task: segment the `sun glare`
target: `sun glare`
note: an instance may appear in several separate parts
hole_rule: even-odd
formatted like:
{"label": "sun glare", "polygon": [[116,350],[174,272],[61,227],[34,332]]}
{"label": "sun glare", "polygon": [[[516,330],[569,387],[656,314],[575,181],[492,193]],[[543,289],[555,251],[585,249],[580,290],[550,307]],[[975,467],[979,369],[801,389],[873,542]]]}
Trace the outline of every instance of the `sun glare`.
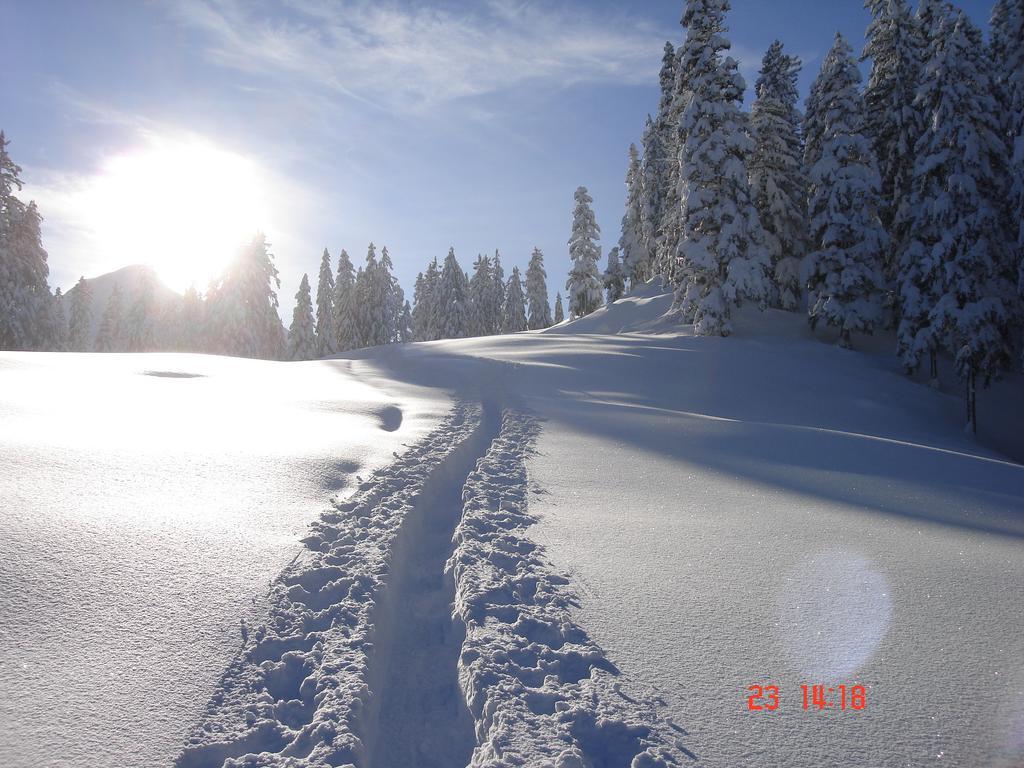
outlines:
{"label": "sun glare", "polygon": [[145,149],[113,157],[106,164],[91,196],[92,223],[105,258],[119,264],[145,263],[153,267],[168,286],[181,292],[193,283],[203,292],[211,279],[219,274],[241,246],[259,229],[268,227],[260,169],[246,158],[197,139],[169,141],[153,139]]}

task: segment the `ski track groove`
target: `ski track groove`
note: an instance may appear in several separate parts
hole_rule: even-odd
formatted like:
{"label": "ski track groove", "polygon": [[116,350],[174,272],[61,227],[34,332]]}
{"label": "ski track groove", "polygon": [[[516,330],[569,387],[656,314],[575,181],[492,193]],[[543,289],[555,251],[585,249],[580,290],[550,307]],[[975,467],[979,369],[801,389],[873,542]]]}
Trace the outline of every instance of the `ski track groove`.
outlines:
{"label": "ski track groove", "polygon": [[508,766],[547,768],[656,768],[697,759],[670,732],[671,723],[660,718],[655,698],[622,693],[614,665],[570,616],[578,601],[567,576],[555,572],[526,531],[536,520],[528,511],[526,460],[540,428],[535,418],[520,411],[462,401],[435,431],[361,484],[353,496],[323,513],[303,541],[305,547],[271,586],[267,623],[243,633],[243,648],[223,676],[200,724],[190,733],[175,768],[298,768],[351,765],[360,768],[496,768]]}

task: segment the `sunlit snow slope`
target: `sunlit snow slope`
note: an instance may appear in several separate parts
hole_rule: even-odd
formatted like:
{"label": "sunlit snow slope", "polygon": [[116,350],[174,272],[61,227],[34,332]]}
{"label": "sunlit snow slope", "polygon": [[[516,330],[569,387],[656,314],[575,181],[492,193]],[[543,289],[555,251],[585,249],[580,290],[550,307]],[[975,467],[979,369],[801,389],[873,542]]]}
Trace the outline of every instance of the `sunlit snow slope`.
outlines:
{"label": "sunlit snow slope", "polygon": [[269,583],[299,550],[298,539],[334,493],[349,494],[357,475],[367,476],[433,427],[450,406],[446,397],[395,384],[383,389],[365,384],[350,362],[281,364],[194,355],[63,355],[2,353],[0,361],[0,655],[0,766],[170,766],[241,641],[241,621],[259,616]]}

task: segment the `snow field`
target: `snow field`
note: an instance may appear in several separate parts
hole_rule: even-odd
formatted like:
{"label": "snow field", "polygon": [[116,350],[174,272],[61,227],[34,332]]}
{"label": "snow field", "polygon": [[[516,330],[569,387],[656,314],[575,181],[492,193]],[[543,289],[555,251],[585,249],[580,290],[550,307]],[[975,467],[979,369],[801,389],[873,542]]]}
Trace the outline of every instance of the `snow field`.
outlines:
{"label": "snow field", "polygon": [[368,386],[349,360],[286,364],[199,355],[101,355],[1,353],[0,362],[0,530],[0,767],[9,768],[87,766],[113,768],[172,764],[239,646],[241,619],[252,628],[266,613],[267,588],[302,548],[298,541],[333,492],[345,497],[368,475],[434,429],[451,409],[451,400],[438,393],[382,381]]}

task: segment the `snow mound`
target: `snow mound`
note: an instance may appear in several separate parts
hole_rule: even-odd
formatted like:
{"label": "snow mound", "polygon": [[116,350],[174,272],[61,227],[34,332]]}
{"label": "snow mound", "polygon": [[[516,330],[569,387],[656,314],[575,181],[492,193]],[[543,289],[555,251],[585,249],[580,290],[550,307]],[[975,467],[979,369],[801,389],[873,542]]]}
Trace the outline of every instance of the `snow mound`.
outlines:
{"label": "snow mound", "polygon": [[610,305],[606,305],[584,317],[565,322],[541,332],[553,334],[618,334],[641,333],[655,334],[662,333],[679,333],[682,329],[678,319],[667,314],[671,311],[673,295],[664,290],[660,278],[656,278],[634,289],[621,299]]}

